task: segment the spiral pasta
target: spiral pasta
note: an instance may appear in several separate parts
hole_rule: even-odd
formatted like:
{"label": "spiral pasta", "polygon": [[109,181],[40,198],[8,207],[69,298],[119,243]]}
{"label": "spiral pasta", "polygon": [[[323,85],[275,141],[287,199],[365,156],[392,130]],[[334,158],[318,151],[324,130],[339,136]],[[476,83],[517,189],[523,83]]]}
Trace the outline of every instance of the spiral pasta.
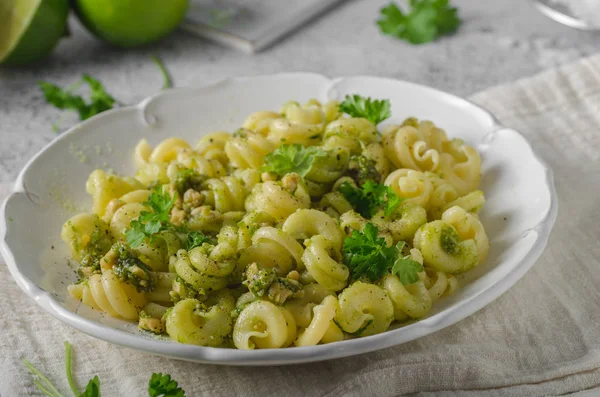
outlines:
{"label": "spiral pasta", "polygon": [[350,96],[341,103],[334,101],[285,102],[279,111],[260,110],[249,115],[236,132],[215,131],[201,137],[193,147],[182,138],[166,138],[153,146],[143,138],[134,149],[135,179],[96,169],[90,175],[85,187],[92,199],[92,211],[72,216],[63,226],[61,235],[77,264],[78,281],[67,288],[72,298],[105,314],[138,323],[139,329],[184,343],[220,348],[255,349],[313,346],[384,332],[394,323],[418,320],[437,310],[436,302],[459,289],[456,275],[471,270],[487,258],[490,242],[478,215],[485,203],[485,195],[479,188],[482,159],[475,149],[459,139],[451,139],[433,123],[412,118],[378,131],[377,124],[392,110],[387,102]]}
{"label": "spiral pasta", "polygon": [[246,306],[242,311],[236,321],[233,331],[233,340],[236,348],[245,350],[259,348],[278,348],[288,346],[285,344],[292,343],[296,335],[296,325],[293,317],[285,308],[277,306],[267,301],[254,301]]}
{"label": "spiral pasta", "polygon": [[237,168],[248,168],[257,169],[261,167],[264,161],[264,157],[275,149],[275,145],[260,134],[247,130],[241,130],[234,136],[227,141],[225,145],[225,152],[231,163]]}
{"label": "spiral pasta", "polygon": [[112,316],[130,320],[137,320],[139,311],[143,308],[146,302],[145,296],[141,293],[136,291],[135,287],[126,283],[120,282],[112,270],[107,270],[99,274],[94,274],[84,283],[70,285],[68,288],[69,293],[76,299],[90,307],[108,314]]}
{"label": "spiral pasta", "polygon": [[342,330],[348,333],[363,336],[373,335],[385,331],[394,319],[394,311],[392,303],[387,293],[381,288],[373,284],[357,281],[341,292],[338,297],[339,305],[335,318]]}

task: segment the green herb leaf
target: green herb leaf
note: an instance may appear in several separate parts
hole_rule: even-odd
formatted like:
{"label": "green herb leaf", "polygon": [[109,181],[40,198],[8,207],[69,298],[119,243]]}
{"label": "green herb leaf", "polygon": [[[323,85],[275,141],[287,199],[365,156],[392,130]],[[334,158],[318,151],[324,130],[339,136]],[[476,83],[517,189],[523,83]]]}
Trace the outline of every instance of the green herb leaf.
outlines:
{"label": "green herb leaf", "polygon": [[139,218],[130,222],[130,227],[125,233],[125,237],[128,244],[131,248],[136,248],[142,244],[146,237],[152,238],[158,233],[164,230],[169,230],[174,228],[170,221],[170,211],[175,203],[177,196],[175,194],[172,198],[168,193],[162,193],[156,190],[150,194],[147,202],[143,204],[152,209],[152,212],[146,211],[141,212]]}
{"label": "green herb leaf", "polygon": [[304,177],[309,173],[314,163],[316,157],[322,157],[326,156],[326,152],[315,147],[305,147],[299,144],[294,144],[290,145],[284,144],[265,157],[265,164],[260,170],[264,172],[273,172],[281,176],[294,172]]}
{"label": "green herb leaf", "polygon": [[414,44],[421,44],[433,41],[440,36],[450,34],[457,30],[461,22],[458,16],[458,11],[456,7],[451,7],[448,0],[410,0],[410,11],[406,14],[400,9],[396,3],[392,2],[381,9],[381,15],[377,23],[383,33]]}
{"label": "green herb leaf", "polygon": [[85,391],[78,397],[101,397],[100,390],[100,381],[97,375],[92,379],[91,379],[87,385]]}
{"label": "green herb leaf", "polygon": [[[56,107],[62,110],[72,110],[78,113],[80,120],[85,120],[97,114],[113,108],[117,101],[110,95],[106,91],[101,83],[97,80],[88,75],[84,74],[81,81],[69,88],[63,89],[53,84],[42,81],[38,83],[44,94],[46,101]],[[90,89],[90,102],[86,103],[82,96],[73,94],[72,91],[82,83],[86,83]]]}
{"label": "green herb leaf", "polygon": [[144,226],[138,220],[130,222],[130,229],[127,230],[125,234],[126,240],[129,246],[133,248],[139,247],[143,242],[146,236],[144,229]]}
{"label": "green herb leaf", "polygon": [[347,182],[341,185],[339,190],[356,210],[360,214],[365,217],[370,218],[376,213],[379,208],[384,209],[384,213],[386,217],[392,214],[404,199],[396,195],[391,187],[371,181],[367,181],[361,188],[356,187]]}
{"label": "green herb leaf", "polygon": [[196,247],[202,246],[202,244],[206,242],[210,242],[210,238],[207,236],[199,232],[190,232],[187,236],[187,249],[188,251]]}
{"label": "green herb leaf", "polygon": [[411,259],[410,260],[410,255],[404,256],[402,254],[402,250],[406,243],[404,241],[400,241],[396,246],[396,249],[398,253],[398,256],[392,268],[391,272],[399,278],[403,285],[407,285],[415,283],[419,281],[419,277],[418,273],[423,271],[424,269],[423,265],[420,263]]}
{"label": "green herb leaf", "polygon": [[395,247],[387,247],[385,239],[378,237],[378,228],[371,223],[367,223],[362,232],[356,230],[352,232],[351,236],[344,239],[343,252],[343,261],[350,270],[354,280],[364,276],[373,282],[378,280],[386,274],[394,262],[397,256],[397,251]]}
{"label": "green herb leaf", "polygon": [[359,95],[347,95],[342,103],[340,103],[339,108],[340,112],[345,113],[353,117],[364,118],[377,125],[378,124],[391,116],[391,105],[389,100],[373,100],[370,98],[365,98]]}
{"label": "green herb leaf", "polygon": [[164,375],[161,373],[153,373],[149,381],[148,388],[148,392],[150,397],[185,397],[185,393],[182,388],[178,387],[178,382],[172,379],[170,375],[166,374]]}

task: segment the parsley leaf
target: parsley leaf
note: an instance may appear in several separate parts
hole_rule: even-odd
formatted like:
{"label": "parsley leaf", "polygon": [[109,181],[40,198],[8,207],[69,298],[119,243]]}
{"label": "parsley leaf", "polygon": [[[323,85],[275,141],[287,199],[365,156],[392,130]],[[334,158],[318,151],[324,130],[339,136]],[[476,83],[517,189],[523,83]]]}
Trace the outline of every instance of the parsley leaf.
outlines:
{"label": "parsley leaf", "polygon": [[381,9],[381,15],[377,23],[383,33],[414,44],[421,44],[433,41],[440,36],[454,33],[458,28],[461,22],[458,16],[458,11],[456,7],[451,7],[448,0],[410,0],[410,11],[406,14],[400,9],[396,3],[392,2]]}
{"label": "parsley leaf", "polygon": [[206,242],[210,242],[210,238],[207,236],[199,232],[190,232],[187,236],[187,249],[188,251],[196,247],[202,246],[202,244]]}
{"label": "parsley leaf", "polygon": [[126,231],[125,236],[127,242],[131,248],[136,248],[142,244],[146,237],[151,237],[163,230],[167,230],[173,228],[169,221],[170,217],[169,213],[174,204],[176,199],[176,194],[172,197],[167,193],[162,194],[158,191],[154,191],[149,197],[147,202],[143,204],[152,209],[152,212],[142,211],[138,219],[130,222],[130,228]]}
{"label": "parsley leaf", "polygon": [[402,250],[406,244],[404,241],[400,241],[396,246],[398,257],[394,263],[391,270],[392,274],[397,275],[399,279],[403,285],[407,285],[415,283],[419,281],[419,277],[418,273],[423,271],[424,269],[423,265],[420,263],[411,259],[410,260],[410,255],[404,256],[402,254]]}
{"label": "parsley leaf", "polygon": [[345,113],[353,117],[364,118],[377,125],[378,124],[391,116],[391,105],[389,100],[373,100],[369,97],[365,98],[359,95],[347,95],[342,103],[340,103],[339,108],[340,112]]}
{"label": "parsley leaf", "polygon": [[393,212],[404,199],[398,196],[391,187],[368,180],[361,188],[355,187],[346,182],[340,186],[339,190],[356,210],[360,214],[365,217],[370,218],[374,215],[379,208],[383,208],[386,217],[392,214]]}
{"label": "parsley leaf", "polygon": [[260,171],[273,172],[281,176],[294,172],[304,177],[309,173],[314,163],[316,157],[322,157],[326,156],[326,152],[315,147],[305,147],[299,144],[291,144],[293,145],[284,144],[265,157],[265,164]]}
{"label": "parsley leaf", "polygon": [[149,381],[148,388],[148,392],[150,397],[185,397],[185,393],[182,388],[178,387],[178,382],[172,379],[170,375],[167,374],[163,375],[162,373],[153,373]]}
{"label": "parsley leaf", "polygon": [[80,397],[101,397],[100,390],[100,381],[97,375],[94,378],[89,381],[84,392],[83,393],[78,396]]}
{"label": "parsley leaf", "polygon": [[[37,82],[44,94],[46,101],[61,110],[73,110],[78,113],[80,120],[85,120],[97,114],[113,108],[117,101],[110,95],[106,91],[103,86],[99,81],[88,75],[84,74],[81,81],[69,88],[63,89],[53,84],[43,81]],[[77,87],[82,83],[86,83],[90,89],[90,102],[86,103],[82,96],[73,94],[72,90]]]}
{"label": "parsley leaf", "polygon": [[351,235],[344,240],[343,251],[343,261],[351,271],[353,280],[364,276],[373,282],[378,280],[387,273],[391,265],[396,258],[397,252],[395,247],[387,247],[385,239],[378,237],[378,228],[371,223],[367,223],[362,232],[354,230]]}

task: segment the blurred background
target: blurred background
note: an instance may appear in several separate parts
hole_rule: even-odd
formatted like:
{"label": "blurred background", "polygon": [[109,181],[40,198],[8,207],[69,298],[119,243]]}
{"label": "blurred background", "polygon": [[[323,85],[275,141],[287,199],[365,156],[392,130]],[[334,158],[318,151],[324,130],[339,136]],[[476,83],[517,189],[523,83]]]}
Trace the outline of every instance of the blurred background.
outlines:
{"label": "blurred background", "polygon": [[[62,113],[47,103],[37,84],[38,80],[45,80],[62,87],[72,84],[85,72],[101,81],[108,92],[124,104],[133,104],[161,90],[163,79],[150,57],[156,55],[162,59],[177,86],[199,85],[226,76],[263,74],[294,71],[315,72],[331,76],[367,74],[397,78],[427,85],[465,97],[494,85],[515,80],[596,52],[600,49],[599,35],[594,32],[576,30],[558,23],[541,13],[533,0],[454,0],[449,3],[458,8],[461,23],[456,33],[425,44],[416,45],[382,34],[376,22],[381,8],[389,4],[389,0],[306,1],[293,3],[319,8],[313,18],[308,18],[307,8],[298,6],[297,16],[275,11],[265,20],[261,14],[248,26],[242,28],[235,22],[240,4],[251,16],[253,4],[260,3],[264,6],[267,0],[230,2],[213,0],[192,4],[189,19],[184,22],[187,30],[180,28],[158,42],[137,48],[117,48],[93,36],[71,12],[69,19],[70,36],[62,39],[51,56],[32,66],[18,67],[0,67],[0,135],[2,142],[0,153],[0,183],[14,180],[19,170],[32,155],[57,136],[52,127]],[[230,44],[251,51],[235,34],[258,35],[266,40],[298,25],[297,30],[256,53],[252,54],[198,37],[197,33],[210,35],[221,30],[230,20],[234,21],[230,31],[222,34]],[[74,124],[78,118],[73,114],[60,122],[63,130]],[[222,11],[198,12],[198,7],[217,7]],[[271,1],[288,11],[294,7],[278,0]]]}

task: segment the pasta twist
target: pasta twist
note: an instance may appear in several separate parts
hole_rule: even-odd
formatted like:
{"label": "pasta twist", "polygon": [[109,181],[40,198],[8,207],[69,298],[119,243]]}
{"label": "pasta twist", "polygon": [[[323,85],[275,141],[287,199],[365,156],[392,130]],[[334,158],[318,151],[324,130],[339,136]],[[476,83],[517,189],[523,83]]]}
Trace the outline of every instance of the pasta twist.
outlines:
{"label": "pasta twist", "polygon": [[335,297],[335,293],[320,284],[314,283],[304,286],[302,296],[295,298],[286,301],[284,306],[293,316],[298,327],[305,328],[309,327],[313,317],[313,311],[314,307],[322,303],[325,298],[329,296]]}
{"label": "pasta twist", "polygon": [[279,146],[283,144],[299,144],[307,146],[317,145],[321,141],[323,128],[322,125],[296,124],[285,119],[275,119],[270,122],[269,133],[268,131],[267,139],[276,146]]}
{"label": "pasta twist", "polygon": [[182,149],[177,155],[176,162],[172,162],[167,169],[167,175],[172,182],[180,169],[180,165],[182,165],[184,169],[191,169],[197,171],[199,174],[204,175],[210,178],[216,178],[224,176],[228,173],[227,172],[223,164],[218,159],[210,159],[203,156],[191,149]]}
{"label": "pasta twist", "polygon": [[431,195],[433,191],[433,186],[424,173],[418,171],[407,169],[398,169],[390,174],[385,180],[384,184],[391,187],[398,196],[405,199],[404,203],[411,203],[426,208],[429,203]]}
{"label": "pasta twist", "polygon": [[340,118],[326,125],[323,137],[325,149],[344,148],[353,154],[359,154],[363,151],[361,142],[367,144],[380,141],[379,134],[374,124],[367,120],[362,118]]}
{"label": "pasta twist", "polygon": [[447,139],[445,132],[437,127],[431,122],[425,121],[419,123],[414,120],[408,119],[402,126],[388,126],[383,132],[383,144],[386,155],[397,168],[407,168],[422,171],[436,171],[440,165],[440,153],[442,150],[442,145]]}
{"label": "pasta twist", "polygon": [[132,191],[137,190],[144,189],[144,186],[138,181],[132,178],[119,176],[111,174],[106,174],[103,170],[97,169],[91,173],[86,183],[86,190],[92,197],[93,202],[92,211],[100,217],[104,216],[107,206],[111,200],[116,199]]}
{"label": "pasta twist", "polygon": [[297,174],[288,174],[282,178],[280,183],[272,181],[268,181],[256,185],[246,200],[245,207],[247,211],[259,211],[267,213],[279,221],[286,219],[290,214],[294,213],[297,209],[310,207],[311,200],[305,184],[301,177]]}
{"label": "pasta twist", "polygon": [[281,113],[288,121],[294,124],[313,125],[320,125],[322,127],[326,120],[325,114],[321,107],[320,103],[312,103],[310,102],[302,106],[298,102],[290,101],[283,105]]}
{"label": "pasta twist", "polygon": [[146,305],[146,299],[143,293],[137,292],[135,287],[131,284],[120,282],[112,270],[106,270],[99,274],[93,274],[85,281],[81,283],[68,286],[69,294],[84,304],[94,309],[108,314],[114,317],[118,317],[129,320],[137,320],[139,311]]}
{"label": "pasta twist", "polygon": [[200,156],[208,160],[217,160],[224,166],[226,166],[228,162],[228,158],[225,152],[225,143],[231,138],[231,134],[224,132],[213,132],[201,138],[196,145],[194,149]]}
{"label": "pasta twist", "polygon": [[441,298],[452,294],[458,287],[458,280],[452,275],[429,268],[425,268],[425,272],[424,283],[430,294],[432,302],[435,302]]}
{"label": "pasta twist", "polygon": [[477,216],[467,212],[462,208],[458,206],[450,208],[443,213],[442,220],[452,226],[457,232],[461,240],[467,240],[471,239],[475,241],[479,263],[486,259],[489,248],[489,241],[484,228]]}
{"label": "pasta twist", "polygon": [[205,182],[205,189],[201,193],[204,197],[204,204],[211,206],[221,213],[233,211],[244,211],[245,201],[255,185],[259,182],[259,176],[257,172],[249,170],[245,170],[234,174],[230,176],[226,176],[218,179],[210,179]]}
{"label": "pasta twist", "polygon": [[172,257],[170,266],[175,273],[187,284],[198,291],[214,291],[219,290],[227,286],[228,282],[227,276],[232,273],[235,267],[235,263],[229,262],[219,263],[209,258],[204,251],[203,247],[197,247],[188,252],[182,249],[177,252],[176,257]]}
{"label": "pasta twist", "polygon": [[444,145],[446,150],[441,156],[440,161],[439,171],[450,184],[454,186],[459,195],[464,195],[471,192],[477,188],[480,182],[481,166],[481,159],[479,154],[475,148],[467,145],[461,140],[455,139]]}
{"label": "pasta twist", "polygon": [[329,240],[337,251],[341,251],[343,240],[343,235],[335,219],[320,211],[313,209],[300,209],[288,217],[282,226],[282,230],[290,235],[295,239],[308,239],[314,236],[320,235]]}
{"label": "pasta twist", "polygon": [[400,205],[387,219],[383,214],[383,212],[379,212],[372,218],[372,222],[383,230],[389,232],[395,242],[400,241],[411,241],[416,232],[421,226],[427,222],[427,215],[425,209],[417,205],[409,203]]}
{"label": "pasta twist", "polygon": [[481,224],[475,215],[469,214],[459,207],[452,207],[442,215],[442,220],[434,221],[426,224],[417,231],[414,240],[414,246],[422,252],[425,264],[439,271],[450,273],[461,273],[471,269],[481,262],[487,253],[489,242]]}
{"label": "pasta twist", "polygon": [[310,346],[315,345],[322,341],[325,343],[330,343],[336,341],[343,340],[344,337],[342,332],[333,321],[338,307],[337,299],[333,296],[327,296],[321,303],[313,308],[313,317],[309,326],[300,333],[294,342],[295,346]]}
{"label": "pasta twist", "polygon": [[341,263],[341,257],[340,253],[335,247],[333,242],[322,235],[316,235],[305,241],[306,248],[302,257],[302,261],[310,274],[318,283],[333,291],[338,291],[344,288],[347,284],[349,276],[349,270],[345,265]]}
{"label": "pasta twist", "polygon": [[234,167],[244,169],[248,168],[259,169],[263,164],[265,156],[270,153],[275,149],[275,145],[260,134],[247,130],[241,130],[225,143],[225,152],[231,163]]}
{"label": "pasta twist", "polygon": [[363,336],[378,334],[387,330],[394,319],[394,309],[391,301],[386,291],[376,285],[357,281],[351,285],[339,294],[338,298],[339,304],[335,319],[342,330],[348,333]]}
{"label": "pasta twist", "polygon": [[341,192],[336,191],[325,194],[319,203],[318,208],[333,218],[340,218],[341,215],[345,213],[354,210],[352,206]]}
{"label": "pasta twist", "polygon": [[241,312],[235,323],[233,330],[233,339],[235,346],[239,349],[247,350],[258,348],[276,348],[285,347],[292,343],[296,336],[296,324],[293,317],[285,308],[277,306],[267,301],[257,300],[247,305]]}
{"label": "pasta twist", "polygon": [[[104,222],[95,214],[83,213],[74,216],[67,221],[62,227],[61,236],[62,240],[68,244],[72,256],[77,262],[82,262],[89,251],[89,247],[94,248],[96,259],[102,256],[109,250],[113,240],[110,238],[108,225]],[[92,246],[92,241],[96,241],[96,244]]]}
{"label": "pasta twist", "polygon": [[290,272],[295,266],[298,269],[303,269],[302,259],[303,249],[301,245],[290,235],[281,230],[269,226],[265,226],[258,229],[252,236],[252,245],[242,251],[240,257],[239,262],[241,266],[245,266],[251,263],[257,263],[264,268],[274,268],[280,276],[284,276]]}
{"label": "pasta twist", "polygon": [[[418,282],[404,286],[396,275],[388,274],[383,277],[380,282],[381,287],[386,290],[392,302],[394,310],[394,318],[398,321],[403,321],[409,318],[416,319],[424,317],[430,311],[433,301],[431,294],[424,281],[426,276],[423,272]],[[411,259],[423,264],[423,259],[421,253],[416,249],[411,249]],[[437,287],[435,291],[437,294]]]}
{"label": "pasta twist", "polygon": [[215,347],[222,345],[227,339],[232,331],[232,319],[230,314],[235,305],[233,297],[229,294],[224,294],[219,297],[218,303],[208,308],[199,301],[195,299],[185,299],[178,302],[166,315],[166,331],[171,338],[181,343]]}
{"label": "pasta twist", "polygon": [[316,157],[314,164],[309,173],[307,174],[306,179],[317,183],[330,184],[341,178],[348,168],[349,158],[350,158],[349,151],[343,148],[335,148],[328,151],[327,156]]}
{"label": "pasta twist", "polygon": [[242,125],[242,128],[252,131],[266,137],[270,129],[271,122],[274,120],[280,119],[284,116],[278,113],[269,111],[258,111],[248,116]]}

